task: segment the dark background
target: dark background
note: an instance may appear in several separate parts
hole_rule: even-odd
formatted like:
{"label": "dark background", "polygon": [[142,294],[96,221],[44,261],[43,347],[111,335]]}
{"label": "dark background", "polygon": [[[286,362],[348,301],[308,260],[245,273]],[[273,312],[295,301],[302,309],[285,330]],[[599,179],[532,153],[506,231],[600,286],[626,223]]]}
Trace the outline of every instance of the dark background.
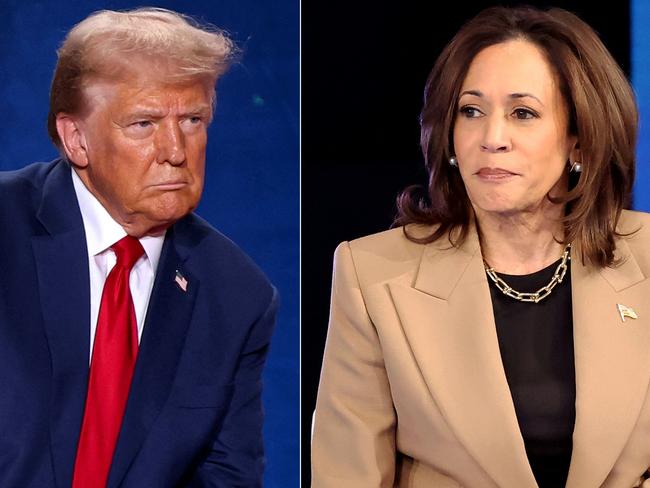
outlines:
{"label": "dark background", "polygon": [[[419,114],[425,80],[439,53],[464,22],[494,2],[481,1],[411,2],[389,2],[334,0],[327,2],[302,2],[302,134],[301,253],[302,301],[301,314],[302,486],[309,487],[311,424],[327,327],[333,252],[337,243],[387,229],[395,214],[395,197],[406,185],[427,183],[419,145]],[[593,27],[627,74],[630,69],[630,8],[628,2],[558,1],[553,3],[530,1],[526,4],[541,7],[558,6],[574,12]],[[522,2],[499,2],[503,5],[517,5]]]}

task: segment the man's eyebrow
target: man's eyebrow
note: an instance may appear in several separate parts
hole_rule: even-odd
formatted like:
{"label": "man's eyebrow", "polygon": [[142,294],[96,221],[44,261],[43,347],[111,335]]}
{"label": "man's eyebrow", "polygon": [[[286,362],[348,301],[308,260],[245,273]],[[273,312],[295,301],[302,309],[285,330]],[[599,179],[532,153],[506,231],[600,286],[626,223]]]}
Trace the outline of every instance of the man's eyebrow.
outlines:
{"label": "man's eyebrow", "polygon": [[[130,118],[146,117],[157,118],[163,118],[167,113],[167,111],[154,108],[142,107],[135,107],[128,111],[127,117]],[[180,111],[180,116],[185,116],[197,114],[199,115],[210,114],[212,111],[212,107],[208,103],[195,106],[189,106]]]}
{"label": "man's eyebrow", "polygon": [[[516,92],[508,95],[508,98],[517,99],[529,97],[534,99],[538,102],[544,107],[544,104],[538,97],[530,93],[524,92]],[[472,95],[480,98],[484,98],[484,94],[478,90],[464,90],[459,96],[459,98],[465,95]]]}
{"label": "man's eyebrow", "polygon": [[127,117],[132,118],[145,117],[157,118],[165,116],[165,112],[161,110],[153,108],[140,107],[136,107],[127,112]]}
{"label": "man's eyebrow", "polygon": [[180,112],[183,115],[204,114],[208,113],[208,114],[212,112],[212,108],[210,105],[204,104],[200,104],[202,105],[194,106],[190,106]]}

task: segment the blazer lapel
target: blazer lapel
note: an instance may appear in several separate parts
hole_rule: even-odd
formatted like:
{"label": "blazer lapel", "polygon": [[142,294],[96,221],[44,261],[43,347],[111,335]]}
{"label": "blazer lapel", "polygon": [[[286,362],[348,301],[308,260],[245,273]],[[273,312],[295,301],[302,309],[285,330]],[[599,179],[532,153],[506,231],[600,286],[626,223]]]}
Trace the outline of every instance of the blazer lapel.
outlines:
{"label": "blazer lapel", "polygon": [[537,487],[528,461],[501,359],[490,295],[477,236],[475,229],[460,248],[453,248],[441,242],[429,245],[423,256],[414,286],[410,287],[390,282],[389,287],[406,336],[433,399],[459,440],[499,487]]}
{"label": "blazer lapel", "polygon": [[[131,386],[129,397],[107,484],[109,488],[119,486],[164,404],[169,394],[185,339],[187,328],[191,319],[199,283],[183,266],[189,252],[174,239],[174,231],[172,227],[168,232],[163,248],[148,310]],[[187,281],[185,291],[176,280],[178,270]]]}
{"label": "blazer lapel", "polygon": [[52,372],[52,396],[50,424],[51,449],[56,482],[59,487],[69,487],[72,482],[72,473],[85,402],[88,376],[90,303],[87,251],[82,219],[74,193],[68,165],[62,162],[53,168],[44,185],[42,201],[36,215],[46,232],[31,239],[36,266],[43,322],[51,356]]}
{"label": "blazer lapel", "polygon": [[[645,278],[631,253],[625,240],[621,239],[617,244],[616,256],[623,260],[620,266],[599,270],[582,265],[579,258],[572,259],[573,310],[576,377],[576,422],[573,438],[573,452],[567,484],[567,488],[578,488],[586,486],[601,486],[623,449],[637,419],[646,394],[650,377],[650,323],[650,283]],[[630,307],[638,314],[638,319],[627,318],[623,321],[617,308],[617,303]]]}

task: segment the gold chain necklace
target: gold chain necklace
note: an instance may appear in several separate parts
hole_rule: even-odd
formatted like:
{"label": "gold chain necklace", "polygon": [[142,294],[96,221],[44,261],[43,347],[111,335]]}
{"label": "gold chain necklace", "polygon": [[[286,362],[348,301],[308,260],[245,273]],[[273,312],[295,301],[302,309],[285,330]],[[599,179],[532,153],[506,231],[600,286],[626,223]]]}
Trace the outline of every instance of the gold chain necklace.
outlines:
{"label": "gold chain necklace", "polygon": [[565,249],[561,261],[557,267],[550,282],[543,287],[532,293],[522,292],[515,290],[511,287],[500,277],[496,273],[484,260],[485,269],[488,276],[495,284],[500,291],[506,295],[519,301],[526,302],[531,302],[538,303],[549,295],[558,283],[562,283],[567,271],[570,258],[570,252],[571,244],[568,244]]}

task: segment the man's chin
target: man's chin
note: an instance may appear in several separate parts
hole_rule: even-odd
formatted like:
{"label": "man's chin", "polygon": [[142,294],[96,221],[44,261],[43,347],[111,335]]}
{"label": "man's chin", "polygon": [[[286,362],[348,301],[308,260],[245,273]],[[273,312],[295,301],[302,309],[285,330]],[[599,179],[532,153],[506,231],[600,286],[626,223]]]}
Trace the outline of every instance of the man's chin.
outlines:
{"label": "man's chin", "polygon": [[124,226],[124,227],[128,234],[136,237],[161,235],[170,227],[179,220],[192,211],[190,209],[186,212],[176,212],[172,214],[154,215],[144,216],[134,219]]}

